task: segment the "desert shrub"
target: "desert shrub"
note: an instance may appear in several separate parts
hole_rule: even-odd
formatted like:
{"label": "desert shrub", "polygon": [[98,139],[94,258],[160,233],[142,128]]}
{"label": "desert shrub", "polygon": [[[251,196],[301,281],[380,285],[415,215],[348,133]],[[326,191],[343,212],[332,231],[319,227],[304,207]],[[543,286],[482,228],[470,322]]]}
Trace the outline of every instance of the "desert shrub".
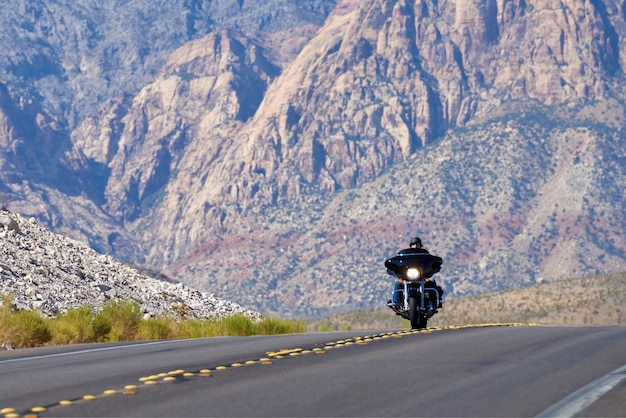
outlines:
{"label": "desert shrub", "polygon": [[51,323],[53,334],[52,342],[55,344],[70,344],[91,342],[95,340],[95,333],[93,325],[94,316],[91,308],[87,307],[82,307],[78,308],[70,308],[66,313],[58,315]]}
{"label": "desert shrub", "polygon": [[171,318],[150,318],[140,322],[137,334],[135,339],[142,340],[160,340],[169,339],[175,337],[176,329],[176,325]]}
{"label": "desert shrub", "polygon": [[19,348],[34,347],[44,345],[52,339],[52,334],[47,322],[40,314],[39,312],[26,310],[18,311],[13,309],[12,297],[6,295],[2,297],[2,304],[0,307],[0,342],[4,345],[14,348]]}
{"label": "desert shrub", "polygon": [[135,339],[139,329],[139,325],[142,320],[142,312],[139,304],[133,301],[112,301],[108,302],[96,316],[94,320],[94,325],[99,328],[101,332],[109,328],[109,332],[103,336],[105,341],[130,341]]}
{"label": "desert shrub", "polygon": [[271,335],[293,333],[301,333],[306,332],[306,321],[302,320],[284,320],[266,315],[257,325],[257,334],[267,335]]}
{"label": "desert shrub", "polygon": [[94,318],[92,323],[93,337],[93,342],[102,342],[107,341],[107,338],[112,329],[112,324],[109,318],[105,315],[98,313]]}
{"label": "desert shrub", "polygon": [[43,345],[52,340],[52,333],[46,319],[41,316],[39,312],[24,310],[15,313],[13,319],[16,339],[14,344],[11,344],[15,347],[34,347]]}
{"label": "desert shrub", "polygon": [[176,330],[175,334],[177,338],[199,338],[219,336],[238,336],[261,335],[269,335],[306,332],[306,322],[303,320],[284,320],[268,316],[259,321],[254,320],[244,314],[235,314],[235,315],[224,317],[220,319],[202,320],[187,320],[176,324]]}
{"label": "desert shrub", "polygon": [[218,334],[214,325],[214,321],[202,320],[194,319],[196,320],[187,320],[177,324],[176,330],[176,334],[177,338],[185,339],[188,338],[200,338],[216,336],[221,335]]}
{"label": "desert shrub", "polygon": [[53,319],[42,317],[38,312],[13,310],[13,297],[9,295],[0,296],[0,345],[13,348],[21,348],[39,346],[49,343],[56,344],[70,344],[92,342],[146,340],[182,338],[201,338],[219,336],[235,336],[268,335],[306,332],[307,323],[303,320],[284,320],[268,316],[256,321],[243,313],[217,319],[185,319],[170,317],[161,317],[144,319],[139,305],[133,301],[109,301],[95,317],[91,307],[72,308]]}
{"label": "desert shrub", "polygon": [[222,335],[241,336],[247,336],[256,334],[256,329],[255,325],[249,316],[242,314],[236,314],[231,316],[225,317],[220,320],[217,325],[222,334]]}

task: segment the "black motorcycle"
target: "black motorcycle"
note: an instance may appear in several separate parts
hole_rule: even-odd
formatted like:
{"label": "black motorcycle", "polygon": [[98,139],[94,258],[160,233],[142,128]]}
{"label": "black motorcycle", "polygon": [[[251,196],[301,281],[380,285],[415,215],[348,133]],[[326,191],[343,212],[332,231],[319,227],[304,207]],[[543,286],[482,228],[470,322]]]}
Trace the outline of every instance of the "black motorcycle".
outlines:
{"label": "black motorcycle", "polygon": [[411,327],[416,330],[426,328],[428,319],[437,313],[443,302],[443,291],[431,277],[441,270],[442,258],[431,254],[422,249],[407,249],[399,252],[398,255],[385,261],[386,272],[399,280],[404,286],[402,298],[403,302],[399,303],[388,302],[388,306],[400,316],[410,321]]}

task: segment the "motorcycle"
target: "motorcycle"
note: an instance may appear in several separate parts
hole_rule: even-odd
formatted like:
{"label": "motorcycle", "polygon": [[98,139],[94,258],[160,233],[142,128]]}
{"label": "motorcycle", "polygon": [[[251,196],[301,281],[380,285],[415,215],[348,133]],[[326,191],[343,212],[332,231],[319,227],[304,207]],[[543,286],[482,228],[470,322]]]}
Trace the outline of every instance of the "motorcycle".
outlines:
{"label": "motorcycle", "polygon": [[403,284],[402,304],[388,302],[388,306],[400,316],[410,321],[411,327],[416,330],[426,328],[428,319],[437,313],[443,302],[443,291],[431,277],[440,271],[443,261],[441,257],[435,256],[422,249],[407,249],[399,252],[396,256],[386,260],[385,265],[388,274],[392,275]]}

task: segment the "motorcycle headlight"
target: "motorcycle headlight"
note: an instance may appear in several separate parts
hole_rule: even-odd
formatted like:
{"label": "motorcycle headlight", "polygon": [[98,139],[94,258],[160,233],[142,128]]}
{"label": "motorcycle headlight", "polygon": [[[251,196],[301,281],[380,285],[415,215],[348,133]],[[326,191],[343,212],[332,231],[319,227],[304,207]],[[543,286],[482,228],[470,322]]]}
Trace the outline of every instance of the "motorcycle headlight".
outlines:
{"label": "motorcycle headlight", "polygon": [[407,271],[407,277],[412,280],[418,279],[420,275],[420,273],[418,269],[414,268],[409,268]]}

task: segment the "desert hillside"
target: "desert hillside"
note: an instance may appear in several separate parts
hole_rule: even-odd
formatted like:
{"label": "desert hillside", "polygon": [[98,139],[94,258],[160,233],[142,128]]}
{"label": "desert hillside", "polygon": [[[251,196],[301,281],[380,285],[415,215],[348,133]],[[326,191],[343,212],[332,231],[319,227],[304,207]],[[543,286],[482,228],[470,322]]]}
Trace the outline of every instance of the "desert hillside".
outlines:
{"label": "desert hillside", "polygon": [[[572,279],[497,292],[448,300],[441,311],[429,321],[429,326],[441,326],[504,323],[536,323],[546,325],[626,325],[626,272],[615,274]],[[389,311],[373,311],[353,312],[309,322],[309,330],[325,329],[374,329],[380,327],[409,327],[408,322]]]}

